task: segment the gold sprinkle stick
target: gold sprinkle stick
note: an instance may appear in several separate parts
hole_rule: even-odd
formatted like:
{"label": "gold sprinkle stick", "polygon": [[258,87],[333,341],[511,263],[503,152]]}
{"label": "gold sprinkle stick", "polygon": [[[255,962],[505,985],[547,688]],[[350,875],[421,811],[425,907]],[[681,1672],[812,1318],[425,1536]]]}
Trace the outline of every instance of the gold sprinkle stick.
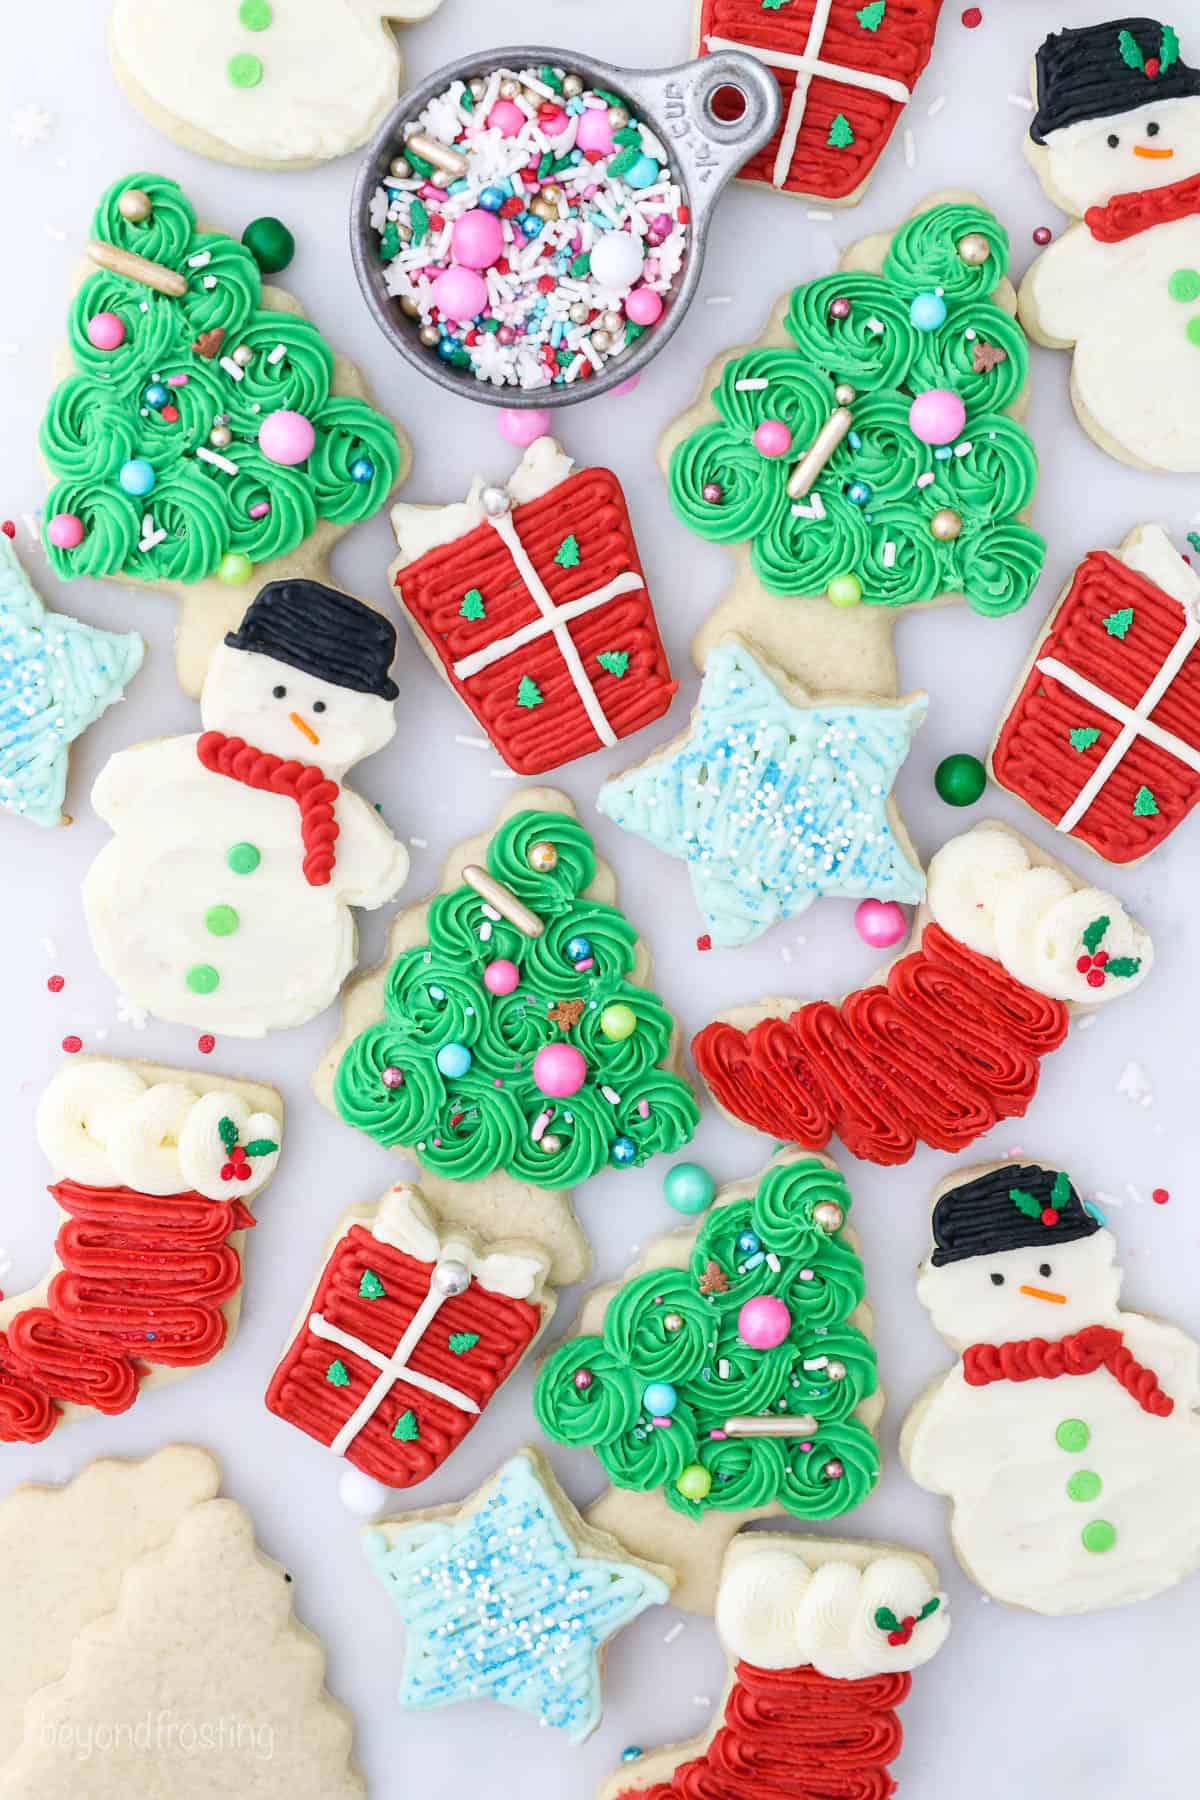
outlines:
{"label": "gold sprinkle stick", "polygon": [[181,274],[163,265],[121,248],[98,240],[91,240],[86,247],[88,257],[98,266],[140,282],[169,297],[180,298],[187,294],[187,282]]}
{"label": "gold sprinkle stick", "polygon": [[838,406],[821,429],[809,450],[793,469],[787,484],[788,495],[794,500],[801,500],[806,497],[835,451],[851,430],[853,421],[850,409]]}
{"label": "gold sprinkle stick", "polygon": [[415,155],[439,169],[456,177],[467,175],[469,167],[467,159],[457,150],[443,144],[439,140],[419,131],[408,138],[404,146],[405,151],[412,151]]}
{"label": "gold sprinkle stick", "polygon": [[528,908],[505,886],[497,881],[484,869],[477,865],[466,865],[462,872],[463,880],[503,917],[525,936],[533,938],[541,937],[544,929],[544,921]]}
{"label": "gold sprinkle stick", "polygon": [[765,1416],[736,1416],[726,1420],[723,1429],[728,1437],[809,1437],[817,1431],[818,1423],[812,1415],[769,1415]]}

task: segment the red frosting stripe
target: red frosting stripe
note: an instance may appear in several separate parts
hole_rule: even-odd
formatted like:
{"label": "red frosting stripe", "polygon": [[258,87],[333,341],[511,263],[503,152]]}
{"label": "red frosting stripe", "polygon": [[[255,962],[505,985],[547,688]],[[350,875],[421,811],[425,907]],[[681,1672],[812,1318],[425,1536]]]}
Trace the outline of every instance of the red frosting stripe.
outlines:
{"label": "red frosting stripe", "polygon": [[902,1746],[902,1730],[895,1710],[910,1692],[911,1676],[904,1674],[874,1676],[859,1680],[836,1680],[807,1665],[787,1670],[763,1670],[744,1662],[737,1665],[722,1724],[702,1756],[679,1766],[670,1780],[646,1789],[629,1789],[620,1800],[889,1800],[896,1787],[888,1768]]}
{"label": "red frosting stripe", "polygon": [[1103,1366],[1144,1411],[1164,1418],[1174,1411],[1174,1400],[1162,1389],[1153,1371],[1138,1362],[1124,1345],[1122,1332],[1114,1328],[1093,1325],[1056,1341],[1037,1338],[994,1345],[983,1343],[969,1346],[964,1354],[964,1378],[969,1385],[984,1386],[1000,1380],[1022,1381],[1091,1374]]}
{"label": "red frosting stripe", "polygon": [[126,1411],[136,1400],[140,1373],[136,1365],[120,1353],[107,1352],[83,1333],[63,1324],[49,1308],[37,1307],[18,1314],[9,1324],[8,1349],[12,1365],[18,1373],[41,1384],[59,1400],[90,1407],[108,1415]]}
{"label": "red frosting stripe", "polygon": [[334,812],[339,786],[327,777],[319,767],[258,750],[241,739],[210,730],[202,734],[196,744],[198,758],[205,768],[255,789],[279,794],[295,801],[301,814],[301,836],[304,849],[303,873],[309,886],[328,885],[336,859],[336,841],[339,831]]}
{"label": "red frosting stripe", "polygon": [[840,1005],[819,1001],[801,1007],[786,1020],[764,1019],[745,1033],[718,1020],[700,1032],[691,1044],[697,1067],[719,1104],[741,1120],[810,1149],[821,1149],[834,1133],[858,1156],[887,1166],[909,1160],[918,1142],[956,1153],[1004,1118],[1023,1115],[1038,1086],[1040,1058],[1064,1041],[1070,1020],[1066,1006],[1016,982],[997,962],[973,952],[932,922],[925,930],[920,948],[893,964],[884,982],[855,991]]}
{"label": "red frosting stripe", "polygon": [[50,1396],[41,1385],[17,1373],[10,1363],[5,1335],[0,1331],[0,1442],[40,1442],[50,1435],[58,1421],[61,1412]]}

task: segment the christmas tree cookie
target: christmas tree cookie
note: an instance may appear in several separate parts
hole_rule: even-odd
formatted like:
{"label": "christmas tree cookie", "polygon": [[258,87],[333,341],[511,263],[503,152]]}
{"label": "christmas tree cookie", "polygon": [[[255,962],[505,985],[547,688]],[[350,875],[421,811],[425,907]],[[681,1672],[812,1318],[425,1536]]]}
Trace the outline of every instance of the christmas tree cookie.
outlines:
{"label": "christmas tree cookie", "polygon": [[40,1442],[60,1424],[99,1413],[114,1415],[130,1409],[142,1392],[165,1385],[212,1361],[232,1342],[240,1312],[245,1234],[256,1223],[250,1204],[275,1173],[282,1141],[282,1101],[273,1088],[157,1066],[88,1057],[69,1061],[44,1091],[37,1110],[37,1138],[55,1177],[49,1191],[58,1208],[59,1222],[50,1269],[33,1290],[0,1298],[0,1442]]}
{"label": "christmas tree cookie", "polygon": [[390,931],[386,964],[349,985],[340,1033],[315,1076],[317,1095],[346,1121],[387,1147],[409,1150],[423,1165],[423,1185],[446,1222],[477,1227],[485,1238],[516,1237],[546,1246],[555,1285],[579,1279],[589,1264],[586,1242],[569,1210],[567,1189],[607,1168],[638,1168],[657,1152],[673,1152],[690,1140],[698,1119],[696,1099],[680,1068],[678,1028],[648,982],[651,965],[647,948],[616,905],[616,882],[562,793],[537,787],[516,794],[491,832],[457,846],[447,858],[439,891],[428,903],[399,913]]}
{"label": "christmas tree cookie", "polygon": [[991,752],[991,774],[1056,827],[1116,864],[1139,861],[1173,832],[1200,799],[1200,580],[1158,524],[1133,530],[1116,552],[1094,550],[1080,564],[1039,636],[1005,710]]}
{"label": "christmas tree cookie", "polygon": [[973,195],[934,194],[898,229],[849,247],[837,273],[804,283],[778,301],[759,343],[720,356],[708,369],[699,400],[667,432],[659,449],[673,507],[685,526],[710,542],[737,548],[735,586],[702,626],[692,646],[700,668],[713,644],[732,629],[750,640],[816,693],[896,694],[890,618],[896,610],[962,598],[984,618],[1002,616],[1024,605],[1040,573],[1046,546],[1026,520],[1037,482],[1037,454],[1020,421],[1028,392],[1028,351],[1007,281],[1008,233]]}
{"label": "christmas tree cookie", "polygon": [[840,1000],[803,1003],[773,997],[723,1013],[692,1040],[694,1061],[718,1104],[732,1117],[776,1137],[821,1149],[836,1135],[856,1156],[885,1165],[906,1162],[920,1144],[958,1153],[1003,1119],[1023,1116],[1038,1087],[1041,1059],[1064,1043],[1073,1014],[1092,1012],[1139,987],[1154,963],[1151,940],[1114,895],[1084,883],[1013,830],[988,821],[947,842],[929,864],[926,892],[907,947],[866,986]]}
{"label": "christmas tree cookie", "polygon": [[815,1800],[816,1795],[861,1800],[888,1800],[896,1788],[889,1770],[903,1743],[897,1710],[911,1691],[912,1672],[929,1661],[945,1643],[950,1628],[949,1601],[938,1589],[936,1569],[928,1557],[883,1544],[746,1532],[729,1547],[722,1565],[715,1623],[732,1668],[724,1703],[707,1732],[689,1742],[638,1754],[603,1784],[597,1800],[703,1800]]}
{"label": "christmas tree cookie", "polygon": [[1149,1597],[1175,1585],[1200,1564],[1200,1516],[1192,1502],[1200,1474],[1200,1345],[1173,1324],[1119,1307],[1121,1280],[1114,1237],[1080,1198],[1067,1171],[1038,1163],[996,1163],[955,1171],[935,1192],[932,1218],[933,1250],[918,1274],[918,1296],[959,1360],[916,1401],[903,1426],[900,1453],[913,1480],[951,1499],[951,1534],[958,1557],[971,1578],[997,1599],[1046,1614],[1080,1613]]}
{"label": "christmas tree cookie", "polygon": [[896,703],[845,698],[814,700],[782,671],[732,634],[709,650],[698,704],[688,730],[642,763],[607,782],[597,797],[598,810],[663,851],[687,863],[693,891],[712,945],[747,943],[776,922],[802,914],[817,898],[833,895],[915,904],[924,893],[924,876],[890,790],[928,705],[924,693]]}
{"label": "christmas tree cookie", "polygon": [[671,1593],[672,1569],[630,1555],[616,1538],[585,1523],[536,1450],[521,1449],[463,1503],[399,1516],[364,1532],[368,1560],[404,1620],[406,1641],[400,1704],[422,1710],[487,1697],[564,1732],[572,1744],[583,1742],[601,1721],[603,1657],[608,1640],[650,1606],[664,1603]]}
{"label": "christmas tree cookie", "polygon": [[191,0],[182,9],[176,0],[116,0],[109,24],[109,54],[119,87],[148,122],[186,150],[232,164],[273,169],[308,167],[345,154],[367,142],[404,87],[404,65],[392,24],[424,19],[436,10],[440,0],[239,0]]}
{"label": "christmas tree cookie", "polygon": [[137,745],[112,757],[93,788],[93,806],[115,835],[89,869],[83,889],[88,928],[100,963],[124,994],[161,1018],[249,1038],[305,1022],[331,1003],[357,956],[357,935],[351,907],[378,908],[394,896],[408,874],[408,855],[376,810],[343,783],[349,767],[386,744],[395,732],[394,627],[365,604],[313,580],[297,579],[268,584],[213,656],[200,697],[203,732]]}
{"label": "christmas tree cookie", "polygon": [[117,181],[100,199],[68,316],[68,345],[55,364],[58,381],[40,427],[40,451],[51,480],[43,530],[50,564],[60,577],[105,576],[170,592],[182,605],[177,653],[180,681],[198,696],[212,651],[255,593],[276,577],[325,576],[328,554],[346,530],[382,506],[408,468],[408,447],[391,421],[368,404],[362,375],[334,351],[288,293],[264,285],[251,250],[220,231],[198,225],[191,203],[174,180],[142,172]]}
{"label": "christmas tree cookie", "polygon": [[416,1485],[434,1472],[459,1444],[552,1317],[557,1297],[546,1285],[547,1254],[533,1244],[485,1244],[465,1229],[445,1229],[419,1188],[400,1184],[374,1205],[354,1207],[336,1225],[320,1274],[301,1311],[294,1337],[274,1373],[267,1395],[267,1407],[346,1459],[341,1496],[350,1509],[367,1513],[382,1507],[389,1489]]}
{"label": "christmas tree cookie", "polygon": [[859,201],[931,55],[942,0],[696,0],[696,53],[734,49],[752,54],[774,73],[783,92],[784,112],[779,132],[742,170],[741,179],[811,200],[849,207]]}
{"label": "christmas tree cookie", "polygon": [[874,1432],[883,1408],[857,1241],[845,1226],[852,1199],[842,1175],[825,1159],[787,1150],[759,1176],[723,1187],[704,1222],[654,1239],[621,1282],[598,1290],[584,1303],[576,1333],[551,1353],[538,1375],[533,1406],[540,1426],[555,1441],[592,1448],[614,1486],[587,1515],[645,1556],[670,1560],[680,1576],[675,1602],[690,1609],[710,1609],[719,1558],[741,1523],[782,1513],[807,1521],[836,1518],[867,1498],[879,1475],[879,1454]]}
{"label": "christmas tree cookie", "polygon": [[[1076,221],[1032,264],[1020,286],[1020,317],[1036,342],[1072,353],[1070,398],[1084,431],[1108,454],[1137,467],[1180,472],[1200,471],[1200,219],[1195,198],[1200,172],[1200,70],[1186,61],[1180,35],[1171,23],[1140,15],[1051,33],[1036,54],[1033,82],[1035,110],[1023,147],[1048,197]],[[1178,25],[1194,24],[1194,16],[1179,16]]]}
{"label": "christmas tree cookie", "polygon": [[145,646],[137,633],[117,634],[91,628],[66,615],[48,613],[20,563],[8,535],[0,536],[0,807],[45,828],[67,822],[63,809],[71,744],[118,699],[141,664]]}
{"label": "christmas tree cookie", "polygon": [[528,449],[505,487],[474,479],[465,501],[441,506],[396,505],[391,516],[401,554],[390,570],[395,593],[423,650],[472,712],[509,766],[523,774],[539,774],[632,734],[666,713],[676,691],[652,607],[622,489],[612,472],[596,468],[577,470],[553,438],[539,438]]}

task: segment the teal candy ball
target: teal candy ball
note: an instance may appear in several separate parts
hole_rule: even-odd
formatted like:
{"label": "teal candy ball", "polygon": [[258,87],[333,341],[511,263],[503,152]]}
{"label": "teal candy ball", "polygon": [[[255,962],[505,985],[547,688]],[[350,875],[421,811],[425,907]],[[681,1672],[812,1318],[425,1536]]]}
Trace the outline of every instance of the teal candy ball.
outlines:
{"label": "teal candy ball", "polygon": [[987,774],[984,764],[977,758],[967,753],[956,753],[940,761],[935,773],[935,789],[945,803],[958,807],[972,806],[982,795],[987,783]]}
{"label": "teal candy ball", "polygon": [[680,1162],[667,1171],[663,1183],[664,1199],[673,1209],[687,1215],[694,1215],[705,1211],[715,1198],[716,1184],[711,1174],[699,1164],[692,1162]]}
{"label": "teal candy ball", "polygon": [[909,311],[910,321],[917,330],[924,332],[936,330],[945,322],[948,310],[945,300],[940,294],[931,291],[918,294],[911,302]]}

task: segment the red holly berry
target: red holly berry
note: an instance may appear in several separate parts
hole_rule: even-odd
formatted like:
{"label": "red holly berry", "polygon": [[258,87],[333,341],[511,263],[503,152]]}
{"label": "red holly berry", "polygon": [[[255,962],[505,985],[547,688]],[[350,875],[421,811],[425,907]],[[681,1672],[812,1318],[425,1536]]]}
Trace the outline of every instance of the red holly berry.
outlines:
{"label": "red holly berry", "polygon": [[1076,968],[1079,973],[1085,973],[1092,967],[1092,959],[1088,954],[1083,954],[1077,959]]}
{"label": "red holly berry", "polygon": [[65,978],[59,974],[54,974],[49,977],[47,981],[47,987],[50,992],[55,993],[61,992],[65,985]]}
{"label": "red holly berry", "polygon": [[1095,988],[1102,987],[1106,983],[1105,966],[1109,959],[1108,952],[1100,950],[1091,955],[1083,954],[1077,959],[1076,968],[1079,973],[1084,974],[1088,985]]}
{"label": "red holly berry", "polygon": [[1159,57],[1151,57],[1146,59],[1144,66],[1144,72],[1147,78],[1152,79],[1156,78],[1160,71],[1161,67],[1161,63]]}
{"label": "red holly berry", "polygon": [[1104,967],[1107,963],[1109,959],[1109,953],[1105,950],[1101,949],[1096,952],[1092,959],[1093,965],[1097,967]]}
{"label": "red holly berry", "polygon": [[1106,977],[1102,968],[1092,968],[1088,973],[1086,977],[1087,985],[1096,988],[1104,986],[1106,981]]}
{"label": "red holly berry", "polygon": [[1053,1207],[1046,1207],[1041,1214],[1041,1223],[1047,1227],[1054,1227],[1059,1221],[1059,1213],[1057,1209]]}
{"label": "red holly berry", "polygon": [[233,1162],[228,1162],[221,1167],[221,1178],[224,1182],[233,1180],[236,1172]]}

